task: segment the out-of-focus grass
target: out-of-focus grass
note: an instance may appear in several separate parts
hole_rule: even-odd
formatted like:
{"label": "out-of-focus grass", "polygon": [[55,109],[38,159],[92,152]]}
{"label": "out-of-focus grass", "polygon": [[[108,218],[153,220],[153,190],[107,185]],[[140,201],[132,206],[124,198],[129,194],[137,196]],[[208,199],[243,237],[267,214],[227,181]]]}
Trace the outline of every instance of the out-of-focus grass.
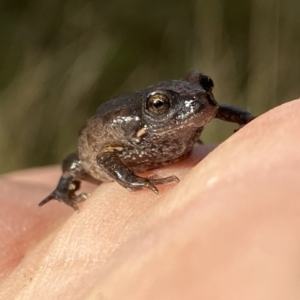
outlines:
{"label": "out-of-focus grass", "polygon": [[[220,103],[231,103],[248,109],[254,113],[259,114],[283,102],[299,97],[300,67],[300,2],[296,0],[251,0],[247,1],[227,0],[195,1],[119,0],[112,1],[82,0],[75,1],[67,0],[22,1],[2,0],[0,6],[0,173],[15,169],[60,162],[65,155],[75,150],[78,130],[88,117],[93,114],[99,104],[113,96],[147,86],[161,80],[184,77],[189,70],[198,69],[211,76],[215,82],[215,96]],[[204,134],[204,142],[221,141],[231,132],[232,126],[222,126],[217,122],[211,122]]]}

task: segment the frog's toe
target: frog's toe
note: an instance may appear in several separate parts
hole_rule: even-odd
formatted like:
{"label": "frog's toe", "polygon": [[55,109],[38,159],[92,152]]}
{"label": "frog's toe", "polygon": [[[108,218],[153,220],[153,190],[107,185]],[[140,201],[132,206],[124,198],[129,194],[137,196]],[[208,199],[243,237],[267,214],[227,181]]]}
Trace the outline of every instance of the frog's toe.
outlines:
{"label": "frog's toe", "polygon": [[172,182],[179,182],[179,179],[175,176],[171,176],[163,178],[155,178],[155,175],[152,174],[145,178],[140,177],[136,178],[134,182],[127,182],[127,186],[126,186],[128,190],[133,191],[144,189],[149,189],[153,191],[154,193],[158,194],[159,192],[156,186],[157,185],[159,185]]}
{"label": "frog's toe", "polygon": [[144,184],[144,188],[147,188],[151,190],[156,194],[160,193],[159,192],[157,188],[151,181],[152,180],[145,180]]}
{"label": "frog's toe", "polygon": [[138,191],[143,189],[147,189],[147,188],[151,190],[155,193],[158,194],[159,192],[155,185],[149,179],[140,177],[138,177],[133,180],[135,181],[128,181],[123,185],[130,191]]}
{"label": "frog's toe", "polygon": [[173,175],[174,176],[171,176],[163,178],[155,178],[155,176],[154,174],[150,174],[146,180],[145,178],[145,187],[150,189],[157,194],[158,194],[158,190],[156,187],[156,185],[160,185],[173,182],[178,183],[179,181],[178,177]]}
{"label": "frog's toe", "polygon": [[38,205],[40,207],[44,205],[50,201],[56,199],[57,201],[56,197],[55,192],[52,192],[52,193],[41,201]]}
{"label": "frog's toe", "polygon": [[148,178],[152,184],[157,185],[169,183],[173,182],[178,183],[180,181],[178,177],[174,175],[168,177],[162,178],[155,178],[155,176],[156,175],[152,174],[148,176]]}
{"label": "frog's toe", "polygon": [[74,193],[74,198],[73,196],[72,201],[76,203],[84,201],[89,198],[90,194],[88,193],[82,193],[78,195],[75,195]]}
{"label": "frog's toe", "polygon": [[69,193],[62,193],[56,190],[55,190],[47,197],[41,201],[38,205],[40,207],[52,200],[56,200],[60,202],[62,202],[71,207],[78,213],[79,211],[78,206],[76,203],[84,201],[89,197],[89,194],[85,193],[80,193],[82,194],[76,195],[73,191],[69,191]]}

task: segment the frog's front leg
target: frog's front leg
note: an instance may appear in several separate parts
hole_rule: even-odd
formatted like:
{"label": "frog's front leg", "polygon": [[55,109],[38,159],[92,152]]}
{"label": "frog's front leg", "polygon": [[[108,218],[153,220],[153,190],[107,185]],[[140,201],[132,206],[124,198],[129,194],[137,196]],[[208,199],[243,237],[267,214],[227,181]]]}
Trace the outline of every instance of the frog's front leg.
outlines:
{"label": "frog's front leg", "polygon": [[76,153],[72,153],[63,161],[62,168],[63,173],[54,191],[47,197],[39,203],[39,206],[42,206],[52,200],[57,200],[64,203],[69,206],[73,208],[78,213],[78,207],[76,203],[86,200],[89,194],[84,193],[77,195],[75,193],[80,187],[81,180],[86,180],[91,182],[96,183],[96,180],[94,180],[85,172],[79,159]]}
{"label": "frog's front leg", "polygon": [[171,182],[179,182],[179,179],[175,176],[171,176],[164,178],[155,178],[151,175],[147,178],[141,177],[136,175],[130,168],[126,166],[118,156],[118,152],[124,149],[121,147],[107,147],[100,151],[97,157],[97,162],[104,172],[113,179],[128,190],[133,191],[139,190],[147,188],[152,190],[156,195],[158,192],[156,185],[164,184]]}
{"label": "frog's front leg", "polygon": [[216,118],[226,121],[236,123],[240,125],[239,129],[251,121],[255,118],[253,115],[246,111],[242,109],[233,106],[227,105],[219,105],[219,107],[217,113],[215,117]]}

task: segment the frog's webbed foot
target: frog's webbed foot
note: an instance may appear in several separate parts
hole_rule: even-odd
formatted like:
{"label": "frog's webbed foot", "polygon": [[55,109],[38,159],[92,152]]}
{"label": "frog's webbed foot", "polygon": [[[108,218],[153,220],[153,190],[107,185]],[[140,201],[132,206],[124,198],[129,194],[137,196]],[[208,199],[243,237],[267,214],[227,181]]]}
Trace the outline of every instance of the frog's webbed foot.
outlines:
{"label": "frog's webbed foot", "polygon": [[79,185],[78,184],[78,188],[73,188],[74,183],[71,183],[70,187],[66,190],[63,186],[60,185],[61,181],[62,180],[60,180],[58,185],[54,191],[47,197],[38,204],[38,206],[42,206],[52,200],[56,200],[60,202],[62,202],[71,207],[78,213],[79,211],[78,206],[76,203],[83,201],[87,199],[89,195],[86,193],[82,193],[78,195],[74,193],[79,189]]}
{"label": "frog's webbed foot", "polygon": [[77,212],[79,211],[77,203],[83,201],[87,199],[89,195],[85,193],[75,194],[75,193],[80,187],[80,183],[82,179],[90,181],[88,174],[84,170],[78,157],[76,153],[72,153],[63,162],[62,168],[63,172],[61,177],[55,190],[48,196],[39,203],[38,206],[42,206],[52,200],[56,200],[62,202],[71,207]]}
{"label": "frog's webbed foot", "polygon": [[78,195],[74,193],[79,189],[80,185],[80,181],[74,181],[66,184],[66,180],[67,179],[62,176],[56,188],[51,194],[41,201],[38,205],[40,207],[52,200],[58,200],[56,201],[62,202],[71,207],[76,211],[74,212],[80,212],[76,203],[81,202],[87,199],[89,195],[86,193],[82,193]]}
{"label": "frog's webbed foot", "polygon": [[158,195],[158,190],[156,186],[157,185],[173,182],[179,182],[179,179],[175,176],[171,176],[163,178],[155,178],[155,176],[151,175],[147,178],[141,177],[137,175],[119,159],[116,148],[114,149],[106,149],[100,152],[97,158],[98,165],[112,178],[121,185],[127,189],[131,191],[135,191],[143,189],[149,189]]}
{"label": "frog's webbed foot", "polygon": [[89,196],[90,195],[86,193],[82,193],[78,195],[77,195],[74,193],[70,195],[70,193],[66,194],[63,194],[56,190],[55,190],[47,197],[38,204],[39,208],[40,207],[52,200],[58,200],[56,201],[62,202],[71,207],[78,213],[79,211],[79,209],[76,203],[86,200]]}

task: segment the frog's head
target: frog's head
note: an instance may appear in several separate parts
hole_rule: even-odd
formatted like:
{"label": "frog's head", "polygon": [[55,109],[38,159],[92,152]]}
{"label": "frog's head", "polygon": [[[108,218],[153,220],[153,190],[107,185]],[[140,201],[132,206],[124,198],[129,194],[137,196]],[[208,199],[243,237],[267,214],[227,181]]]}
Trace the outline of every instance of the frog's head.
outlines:
{"label": "frog's head", "polygon": [[143,117],[148,130],[160,131],[163,130],[172,130],[176,128],[198,128],[202,127],[210,121],[216,114],[218,109],[218,105],[212,93],[213,81],[208,77],[197,71],[193,71],[188,76],[186,80],[175,80],[162,82],[153,87],[143,99]]}

